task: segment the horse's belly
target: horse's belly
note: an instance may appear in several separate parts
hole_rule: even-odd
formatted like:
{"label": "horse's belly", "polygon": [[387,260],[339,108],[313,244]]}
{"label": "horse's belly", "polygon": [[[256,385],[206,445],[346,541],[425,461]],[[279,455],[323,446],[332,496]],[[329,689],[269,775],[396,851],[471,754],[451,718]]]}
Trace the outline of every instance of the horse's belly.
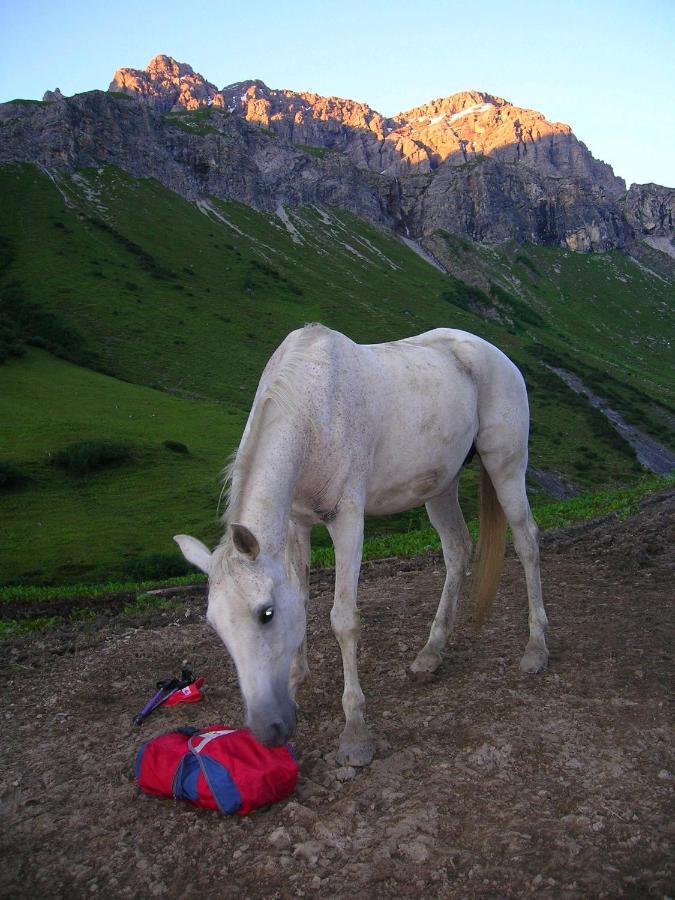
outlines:
{"label": "horse's belly", "polygon": [[408,427],[386,432],[375,451],[366,489],[366,515],[385,515],[420,506],[429,499],[447,491],[460,470],[474,440],[477,424],[468,406],[456,400],[434,405],[426,397],[418,405]]}
{"label": "horse's belly", "polygon": [[381,483],[378,478],[367,493],[365,515],[388,515],[404,511],[421,505],[429,499],[446,491],[456,475],[456,471],[450,471],[447,466],[441,466],[421,472],[416,472],[412,476],[401,481],[392,481],[388,483]]}

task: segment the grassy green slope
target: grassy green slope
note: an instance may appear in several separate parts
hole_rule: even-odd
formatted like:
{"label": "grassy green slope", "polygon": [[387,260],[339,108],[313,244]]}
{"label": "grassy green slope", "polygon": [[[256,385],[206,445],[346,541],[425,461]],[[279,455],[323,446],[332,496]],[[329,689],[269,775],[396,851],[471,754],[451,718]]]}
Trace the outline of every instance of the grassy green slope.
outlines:
{"label": "grassy green slope", "polygon": [[546,349],[538,355],[543,359],[571,369],[627,417],[629,421],[657,437],[672,442],[672,407],[675,395],[675,383],[672,377],[673,311],[675,307],[675,282],[648,270],[620,251],[583,254],[550,247],[509,243],[496,248],[484,247],[452,236],[438,234],[432,242],[433,248],[452,270],[483,285],[496,284],[506,289],[531,311],[543,317],[550,326],[543,337]]}
{"label": "grassy green slope", "polygon": [[[241,205],[214,201],[212,214],[206,214],[153,181],[137,181],[116,170],[88,171],[74,179],[62,178],[57,189],[42,173],[27,167],[3,172],[0,189],[8,204],[1,234],[8,243],[9,264],[4,277],[20,282],[30,299],[82,334],[86,347],[96,353],[99,365],[115,376],[176,392],[220,398],[247,408],[264,363],[286,333],[305,322],[319,319],[363,341],[401,337],[436,324],[471,323],[474,319],[438,301],[446,279],[396,241],[386,237],[345,213],[304,210],[303,220],[293,219],[305,239],[298,244],[276,216],[259,214]],[[60,191],[65,193],[71,206],[65,206]],[[216,218],[224,215],[233,227]]]}
{"label": "grassy green slope", "polygon": [[[26,165],[0,170],[4,214],[0,220],[0,310],[24,338],[100,370],[96,373],[36,351],[0,366],[0,462],[7,460],[34,476],[24,487],[0,494],[0,514],[6,524],[0,581],[70,581],[123,575],[135,558],[169,551],[168,534],[191,530],[207,540],[216,538],[217,473],[237,441],[263,365],[286,333],[307,321],[320,320],[362,342],[394,339],[437,326],[466,328],[498,344],[524,368],[530,386],[533,418],[531,465],[561,473],[585,487],[629,481],[640,472],[629,449],[596,413],[541,365],[541,360],[571,362],[582,377],[603,379],[629,411],[631,403],[655,433],[663,426],[659,404],[668,383],[659,340],[666,332],[651,293],[655,282],[628,261],[629,282],[611,275],[621,287],[604,333],[596,340],[602,317],[602,296],[590,306],[585,299],[590,270],[578,269],[575,256],[533,247],[526,251],[536,270],[514,259],[514,248],[457,250],[489,261],[495,282],[513,293],[491,298],[437,271],[400,243],[342,211],[311,208],[288,213],[295,235],[275,215],[264,215],[240,205],[215,201],[205,212],[151,181],[139,181],[109,167],[54,181]],[[91,437],[130,440],[136,449],[133,462],[84,477],[68,476],[48,464],[47,455],[70,442]],[[641,337],[655,341],[656,351],[621,368],[621,358],[632,359],[635,335],[629,326],[612,329],[612,320],[629,322],[636,307],[646,316]],[[181,458],[161,446],[166,438],[187,443],[193,455]],[[478,310],[495,302],[502,321],[486,320]],[[589,312],[584,325],[572,304]],[[465,499],[471,515],[473,500],[468,488]],[[560,285],[569,264],[569,287]]]}
{"label": "grassy green slope", "polygon": [[[12,460],[31,481],[1,495],[3,538],[0,554],[0,583],[21,579],[35,582],[117,578],[139,570],[138,561],[153,554],[173,554],[172,534],[194,530],[214,542],[220,533],[216,513],[220,488],[218,477],[228,450],[236,443],[244,423],[243,414],[214,401],[189,401],[148,388],[129,384],[60,360],[45,352],[31,349],[24,359],[8,361],[1,369],[0,420],[3,424],[0,445],[1,458]],[[112,439],[130,444],[132,461],[83,476],[71,474],[49,463],[52,455],[70,443],[90,439]],[[163,446],[166,440],[186,444],[190,454],[177,453]]]}

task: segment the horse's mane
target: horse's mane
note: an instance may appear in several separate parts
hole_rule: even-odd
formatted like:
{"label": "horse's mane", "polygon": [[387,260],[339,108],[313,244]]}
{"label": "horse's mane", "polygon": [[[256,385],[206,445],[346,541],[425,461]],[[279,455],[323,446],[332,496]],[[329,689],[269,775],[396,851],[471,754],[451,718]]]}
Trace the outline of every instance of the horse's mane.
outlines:
{"label": "horse's mane", "polygon": [[306,366],[316,358],[309,352],[316,339],[330,333],[329,329],[318,323],[310,323],[289,335],[273,356],[268,365],[276,368],[269,383],[263,386],[266,372],[263,374],[248,422],[238,449],[232,454],[222,472],[223,493],[227,499],[223,519],[224,525],[235,521],[239,503],[246,480],[253,464],[257,444],[263,422],[270,407],[274,407],[288,419],[303,414],[307,387]]}

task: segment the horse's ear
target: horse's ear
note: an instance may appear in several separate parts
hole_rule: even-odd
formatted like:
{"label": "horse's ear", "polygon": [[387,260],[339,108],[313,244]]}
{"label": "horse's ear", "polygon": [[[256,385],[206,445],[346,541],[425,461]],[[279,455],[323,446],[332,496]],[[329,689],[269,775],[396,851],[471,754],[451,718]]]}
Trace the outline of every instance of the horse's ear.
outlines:
{"label": "horse's ear", "polygon": [[251,531],[245,526],[237,524],[232,524],[232,533],[234,546],[238,551],[247,556],[252,560],[255,560],[259,554],[260,550],[258,541]]}
{"label": "horse's ear", "polygon": [[211,560],[211,554],[207,547],[200,541],[188,535],[175,535],[174,539],[179,546],[186,560],[208,575],[210,570]]}

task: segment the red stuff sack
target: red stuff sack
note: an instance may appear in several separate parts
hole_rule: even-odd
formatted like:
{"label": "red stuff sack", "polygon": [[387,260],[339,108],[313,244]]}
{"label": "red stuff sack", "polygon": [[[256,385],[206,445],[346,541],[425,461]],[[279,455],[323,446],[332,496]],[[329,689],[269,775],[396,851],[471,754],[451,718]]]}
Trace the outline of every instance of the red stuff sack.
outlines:
{"label": "red stuff sack", "polygon": [[213,725],[206,729],[180,729],[163,734],[145,743],[137,753],[135,768],[137,785],[147,794],[160,797],[169,797],[226,814],[246,815],[257,807],[266,806],[286,798],[295,790],[298,767],[290,746],[264,747],[247,729],[229,729],[222,725]]}
{"label": "red stuff sack", "polygon": [[181,688],[176,688],[158,705],[168,707],[183,703],[190,703],[202,701],[204,694],[200,691],[204,681],[204,677],[199,676],[191,683]]}

